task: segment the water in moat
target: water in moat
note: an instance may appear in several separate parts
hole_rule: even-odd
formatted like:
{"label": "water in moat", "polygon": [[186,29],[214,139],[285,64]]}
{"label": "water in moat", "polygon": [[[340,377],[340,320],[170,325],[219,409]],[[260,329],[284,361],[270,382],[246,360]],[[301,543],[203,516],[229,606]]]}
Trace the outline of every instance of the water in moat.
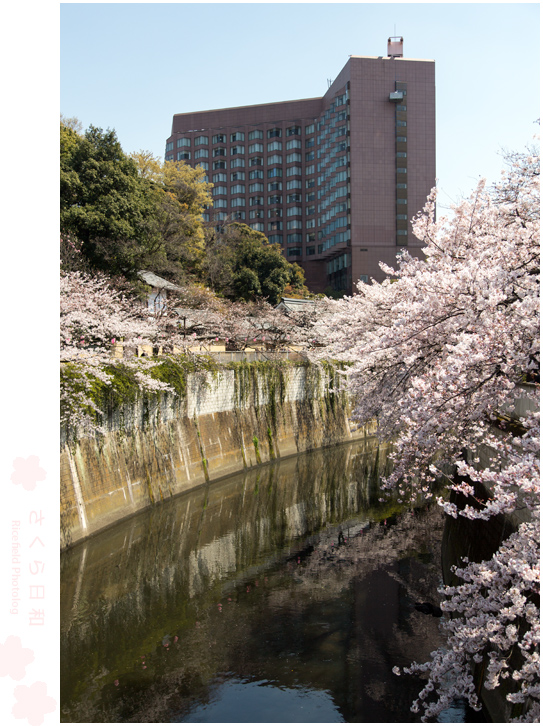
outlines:
{"label": "water in moat", "polygon": [[[380,503],[376,477],[386,463],[387,448],[378,449],[374,440],[322,450],[262,466],[187,493],[127,520],[64,553],[61,557],[61,722],[232,723],[420,722],[409,706],[424,683],[417,677],[393,675],[392,668],[427,659],[429,653],[443,643],[436,618],[414,609],[417,602],[437,602],[436,588],[441,581],[440,552],[443,521],[438,507],[407,508],[396,500]],[[439,717],[442,722],[473,722],[485,719],[459,703]]]}

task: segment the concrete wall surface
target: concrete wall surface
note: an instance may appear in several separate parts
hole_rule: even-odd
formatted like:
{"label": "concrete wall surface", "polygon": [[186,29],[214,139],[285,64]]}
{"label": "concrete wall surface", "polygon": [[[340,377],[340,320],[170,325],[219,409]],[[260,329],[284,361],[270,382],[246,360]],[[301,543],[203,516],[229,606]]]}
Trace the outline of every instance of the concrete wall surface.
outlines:
{"label": "concrete wall surface", "polygon": [[350,406],[345,394],[331,394],[327,377],[316,373],[311,366],[293,366],[270,374],[263,370],[235,370],[204,371],[188,374],[186,396],[182,398],[171,394],[141,395],[134,401],[104,412],[106,434],[63,443],[61,454],[61,550],[66,548],[134,513],[202,484],[281,457],[371,435],[369,428],[356,429],[349,421]]}

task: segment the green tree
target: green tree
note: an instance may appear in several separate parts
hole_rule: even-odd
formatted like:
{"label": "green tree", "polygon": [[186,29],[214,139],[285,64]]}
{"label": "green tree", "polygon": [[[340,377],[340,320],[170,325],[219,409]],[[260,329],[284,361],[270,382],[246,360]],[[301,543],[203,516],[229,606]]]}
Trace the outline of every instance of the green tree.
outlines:
{"label": "green tree", "polygon": [[278,304],[286,288],[303,291],[305,281],[302,269],[297,265],[290,264],[283,256],[279,245],[269,243],[265,235],[252,229],[242,223],[234,222],[225,226],[221,233],[212,232],[208,241],[208,248],[206,264],[206,274],[208,282],[227,297],[234,300],[253,301],[260,298],[265,298],[272,304]]}
{"label": "green tree", "polygon": [[162,241],[151,223],[156,213],[154,198],[149,192],[149,182],[140,176],[136,162],[124,154],[114,131],[90,127],[83,136],[61,122],[60,163],[60,224],[62,232],[74,234],[82,243],[82,252],[95,267],[106,270],[114,274],[122,273],[129,276],[160,251]]}
{"label": "green tree", "polygon": [[131,156],[137,166],[140,177],[148,185],[156,207],[156,214],[152,221],[152,231],[162,239],[160,254],[154,261],[154,270],[160,274],[167,274],[181,282],[186,273],[201,276],[205,253],[205,239],[202,214],[205,208],[213,204],[210,192],[212,185],[205,181],[205,171],[199,167],[194,169],[183,163],[166,161],[162,162],[149,152],[141,151]]}

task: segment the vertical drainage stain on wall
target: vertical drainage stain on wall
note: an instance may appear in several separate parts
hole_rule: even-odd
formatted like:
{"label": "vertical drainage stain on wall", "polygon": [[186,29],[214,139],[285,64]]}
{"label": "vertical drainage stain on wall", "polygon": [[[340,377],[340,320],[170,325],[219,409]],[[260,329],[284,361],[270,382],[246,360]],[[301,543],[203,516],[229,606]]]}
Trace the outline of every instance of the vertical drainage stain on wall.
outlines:
{"label": "vertical drainage stain on wall", "polygon": [[85,508],[85,504],[78,474],[74,459],[70,452],[68,450],[67,453],[71,476],[72,484],[74,492],[77,511],[80,527],[85,537],[88,531],[88,526]]}
{"label": "vertical drainage stain on wall", "polygon": [[[61,453],[65,493],[61,502],[62,533],[61,548],[69,546],[123,518],[197,486],[255,465],[323,446],[366,437],[370,432],[363,428],[351,432],[349,421],[350,407],[345,394],[335,394],[331,406],[328,386],[321,386],[320,371],[284,366],[279,363],[276,371],[271,365],[269,371],[261,364],[252,368],[245,364],[239,370],[191,374],[187,375],[187,397],[183,400],[159,393],[153,402],[147,395],[123,405],[123,416],[115,415],[109,417],[105,435],[95,439],[82,439],[66,445]],[[326,370],[327,384],[333,376],[332,370]]]}

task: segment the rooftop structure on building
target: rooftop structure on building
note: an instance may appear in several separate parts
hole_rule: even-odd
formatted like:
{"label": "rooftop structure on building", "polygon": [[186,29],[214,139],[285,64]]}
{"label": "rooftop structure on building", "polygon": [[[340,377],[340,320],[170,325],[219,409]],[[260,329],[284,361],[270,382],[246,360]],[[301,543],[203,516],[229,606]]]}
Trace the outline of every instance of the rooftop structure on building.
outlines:
{"label": "rooftop structure on building", "polygon": [[213,207],[206,211],[206,219],[220,226],[229,220],[238,220],[265,234],[271,242],[279,243],[287,260],[302,265],[310,291],[340,290],[351,295],[359,281],[384,280],[379,261],[394,266],[398,251],[406,246],[413,254],[420,254],[421,244],[412,234],[410,220],[422,209],[435,182],[435,65],[433,60],[408,59],[403,56],[403,38],[389,38],[386,57],[351,56],[323,97],[173,115],[172,133],[166,143],[166,159],[203,167],[213,187]]}

